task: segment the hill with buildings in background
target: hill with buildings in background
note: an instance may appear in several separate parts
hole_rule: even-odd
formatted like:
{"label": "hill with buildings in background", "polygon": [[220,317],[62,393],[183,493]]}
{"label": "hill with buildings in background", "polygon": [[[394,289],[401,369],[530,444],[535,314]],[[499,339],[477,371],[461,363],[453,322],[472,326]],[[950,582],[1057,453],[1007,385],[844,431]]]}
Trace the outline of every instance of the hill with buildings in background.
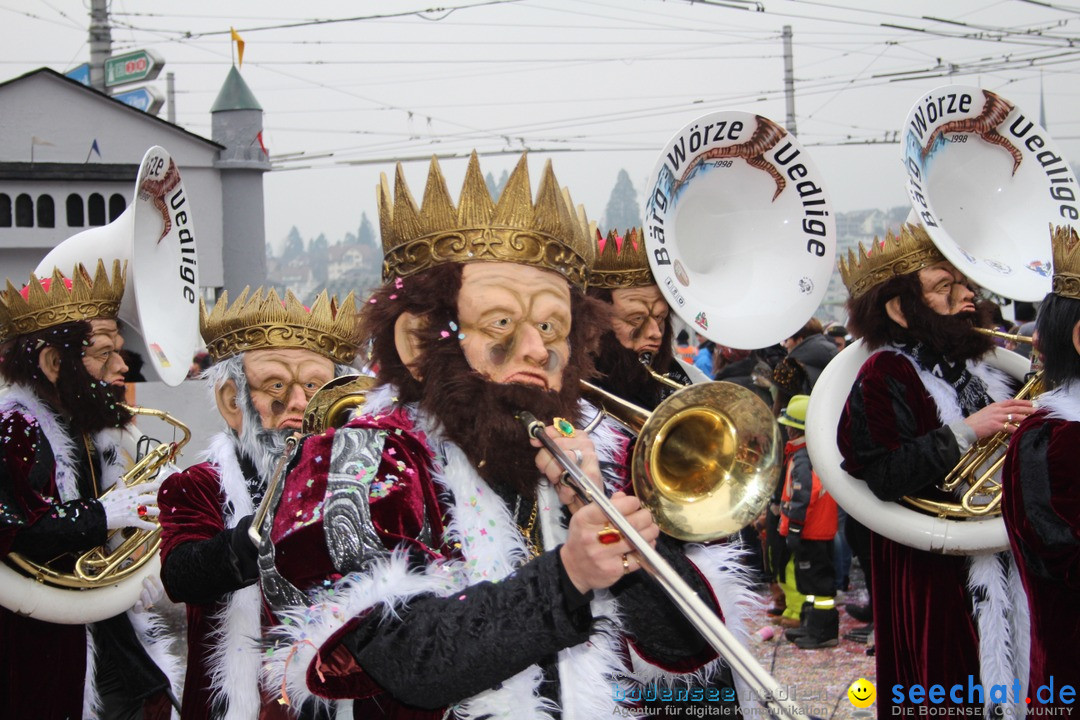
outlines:
{"label": "hill with buildings in background", "polygon": [[[361,302],[381,283],[382,248],[375,227],[364,213],[357,231],[331,241],[324,234],[305,240],[295,226],[290,230],[281,254],[275,257],[268,243],[267,250],[268,283],[282,294],[287,288],[308,305],[323,288],[342,299],[352,290]],[[889,231],[896,232],[908,216],[910,207],[905,206],[886,209],[871,209],[835,214],[837,233],[837,259],[846,256],[849,249],[857,249],[860,242],[869,248],[875,237],[881,239]],[[816,315],[824,323],[845,321],[844,303],[847,295],[838,271],[834,271],[829,287]],[[627,225],[621,223],[613,226],[623,230]]]}

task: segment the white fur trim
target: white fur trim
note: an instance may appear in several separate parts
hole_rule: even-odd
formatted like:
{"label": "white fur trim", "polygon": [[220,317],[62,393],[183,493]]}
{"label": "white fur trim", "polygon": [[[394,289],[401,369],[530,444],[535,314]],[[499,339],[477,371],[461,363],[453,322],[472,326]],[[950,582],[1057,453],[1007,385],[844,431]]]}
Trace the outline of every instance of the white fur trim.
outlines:
{"label": "white fur trim", "polygon": [[1009,595],[1014,610],[1009,616],[1011,627],[1011,635],[1013,642],[1013,677],[1020,679],[1021,683],[1021,689],[1018,697],[1027,698],[1030,667],[1030,611],[1027,594],[1022,582],[1015,560],[1009,562]]}
{"label": "white fur trim", "polygon": [[182,697],[185,663],[171,651],[172,639],[169,629],[160,616],[150,612],[137,613],[129,609],[127,616],[131,623],[140,642],[155,665],[166,675],[175,698]]}
{"label": "white fur trim", "polygon": [[[913,357],[897,348],[889,347],[878,350],[893,352],[907,359],[917,373],[924,387],[934,402],[942,425],[948,425],[964,418],[955,389],[943,379],[933,375],[930,371],[922,367]],[[983,362],[969,362],[967,366],[969,371],[984,382],[988,394],[993,401],[1001,401],[1014,397],[1009,386],[1010,380],[1007,375]]]}
{"label": "white fur trim", "polygon": [[357,411],[363,415],[377,415],[386,413],[394,409],[398,402],[397,396],[398,392],[397,386],[392,384],[385,384],[375,387],[366,394],[364,403]]}
{"label": "white fur trim", "polygon": [[1052,419],[1059,419],[1074,422],[1080,422],[1080,382],[1072,381],[1039,396],[1037,403],[1040,408],[1044,408],[1048,410],[1047,416]]}
{"label": "white fur trim", "polygon": [[284,681],[292,706],[313,702],[325,705],[328,701],[311,693],[306,683],[306,674],[319,648],[351,619],[372,610],[380,612],[386,617],[395,616],[398,607],[405,606],[416,596],[433,593],[442,596],[461,589],[456,577],[465,575],[445,565],[429,565],[424,572],[411,572],[405,552],[394,552],[385,559],[377,562],[362,576],[351,574],[338,581],[330,591],[321,592],[312,599],[310,605],[276,611],[280,623],[274,628],[273,637],[280,640],[279,646],[269,654],[262,671],[264,685],[274,697],[280,695]]}
{"label": "white fur trim", "polygon": [[29,389],[20,385],[11,385],[0,401],[0,415],[16,411],[33,424],[37,424],[50,446],[56,463],[55,480],[60,496],[60,502],[69,502],[80,497],[77,484],[77,472],[74,459],[75,449],[74,441],[62,427],[57,414],[53,411]]}
{"label": "white fur trim", "polygon": [[82,720],[97,720],[100,708],[100,697],[94,681],[97,655],[92,633],[87,626],[86,633],[87,656],[82,709]]}
{"label": "white fur trim", "polygon": [[[980,681],[985,689],[997,685],[1009,686],[1015,677],[1016,665],[1014,655],[1019,649],[1013,632],[1017,624],[1015,615],[1023,615],[1027,620],[1026,602],[1020,607],[1014,606],[1009,577],[1015,570],[1011,552],[971,556],[969,564],[968,575],[968,589],[974,595],[982,595],[982,601],[975,604],[974,614],[979,640]],[[1012,706],[1013,716],[1020,717],[1026,709],[1024,705],[1017,703]],[[988,709],[991,703],[988,696],[984,707]]]}
{"label": "white fur trim", "polygon": [[[228,595],[223,607],[212,620],[214,631],[210,639],[212,648],[207,661],[208,676],[214,697],[222,699],[227,709],[225,720],[254,720],[258,717],[262,702],[259,687],[261,653],[258,643],[261,633],[261,593],[257,584],[237,590]],[[222,510],[225,527],[233,529],[242,518],[254,512],[253,502],[242,470],[237,459],[237,440],[232,432],[221,432],[212,438],[205,457],[216,468],[225,499]]]}

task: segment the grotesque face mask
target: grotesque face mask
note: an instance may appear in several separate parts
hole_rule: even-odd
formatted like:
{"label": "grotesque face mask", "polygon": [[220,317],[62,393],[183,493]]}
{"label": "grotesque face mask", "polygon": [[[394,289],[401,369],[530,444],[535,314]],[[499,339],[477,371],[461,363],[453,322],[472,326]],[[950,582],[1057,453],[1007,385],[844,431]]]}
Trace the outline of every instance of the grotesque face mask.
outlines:
{"label": "grotesque face mask", "polygon": [[549,271],[514,263],[472,263],[464,266],[458,304],[462,350],[470,366],[491,383],[527,385],[556,392],[562,388],[563,374],[570,352],[568,339],[571,325],[571,304],[569,287],[565,279]]}
{"label": "grotesque face mask", "polygon": [[124,375],[128,369],[120,353],[124,343],[115,320],[107,319],[95,319],[90,321],[91,327],[91,334],[88,341],[89,345],[85,348],[82,359],[83,365],[91,377],[112,386],[124,387]]}
{"label": "grotesque face mask", "polygon": [[334,366],[331,360],[312,351],[296,348],[279,349],[261,349],[245,353],[243,359],[244,370],[248,383],[251,401],[258,414],[263,430],[298,430],[302,428],[303,414],[308,402],[317,390],[334,377]]}
{"label": "grotesque face mask", "polygon": [[660,350],[668,320],[670,309],[656,284],[642,287],[618,289],[611,290],[613,312],[612,327],[616,337],[624,348],[631,350],[639,357],[646,353],[655,356]]}

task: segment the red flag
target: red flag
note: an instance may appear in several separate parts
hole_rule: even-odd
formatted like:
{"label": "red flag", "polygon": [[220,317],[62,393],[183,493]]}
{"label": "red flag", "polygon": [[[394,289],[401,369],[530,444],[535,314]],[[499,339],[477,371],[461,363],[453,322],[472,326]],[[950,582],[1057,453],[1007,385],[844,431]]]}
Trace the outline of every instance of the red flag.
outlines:
{"label": "red flag", "polygon": [[257,139],[261,149],[265,156],[269,159],[269,153],[264,143],[261,130],[257,135]]}

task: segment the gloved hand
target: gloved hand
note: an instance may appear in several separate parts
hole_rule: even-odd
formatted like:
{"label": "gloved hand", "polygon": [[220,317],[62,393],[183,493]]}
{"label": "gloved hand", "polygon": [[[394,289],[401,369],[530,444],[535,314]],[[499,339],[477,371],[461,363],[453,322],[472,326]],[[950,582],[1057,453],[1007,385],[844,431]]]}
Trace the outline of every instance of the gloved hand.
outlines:
{"label": "gloved hand", "polygon": [[144,578],[142,583],[143,587],[141,591],[140,596],[132,608],[133,612],[138,613],[142,613],[150,611],[158,600],[160,600],[165,591],[158,575],[153,574]]}
{"label": "gloved hand", "polygon": [[152,531],[158,527],[156,523],[149,522],[146,518],[157,517],[160,512],[157,506],[157,493],[162,480],[159,479],[132,487],[116,487],[99,499],[105,510],[108,530],[132,527]]}
{"label": "gloved hand", "polygon": [[797,552],[801,545],[801,531],[797,531],[793,529],[789,528],[789,531],[786,537],[786,545],[789,551],[793,554]]}

